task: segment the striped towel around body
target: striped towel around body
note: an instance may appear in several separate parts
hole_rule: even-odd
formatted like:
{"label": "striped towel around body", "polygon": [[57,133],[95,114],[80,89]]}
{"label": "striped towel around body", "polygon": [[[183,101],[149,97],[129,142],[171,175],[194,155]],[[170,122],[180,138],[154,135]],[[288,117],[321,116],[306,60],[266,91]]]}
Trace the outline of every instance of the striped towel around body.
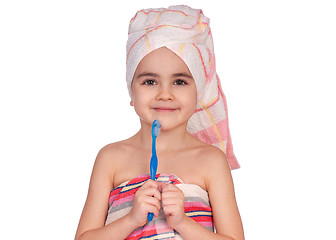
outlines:
{"label": "striped towel around body", "polygon": [[[192,184],[184,184],[180,178],[172,174],[157,174],[155,179],[159,182],[168,182],[175,185],[181,189],[185,196],[185,202],[184,207],[186,215],[188,216],[209,230],[214,232],[214,227],[212,215],[212,211],[209,200],[208,193],[198,185]],[[128,214],[132,208],[135,192],[151,177],[147,174],[136,177],[129,181],[122,183],[111,191],[109,199],[109,204],[107,218],[105,224],[106,225]],[[147,224],[134,230],[126,239],[132,240],[139,239],[182,239],[178,232],[174,231],[167,223],[163,212],[161,208],[158,218],[154,217],[153,221],[145,223]]]}

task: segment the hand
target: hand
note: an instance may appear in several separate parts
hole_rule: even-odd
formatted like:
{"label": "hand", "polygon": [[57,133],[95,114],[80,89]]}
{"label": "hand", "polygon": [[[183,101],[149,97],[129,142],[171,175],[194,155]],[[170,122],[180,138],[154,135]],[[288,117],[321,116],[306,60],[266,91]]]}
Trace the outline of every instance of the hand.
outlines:
{"label": "hand", "polygon": [[129,214],[131,219],[135,221],[136,226],[140,227],[147,223],[147,215],[150,211],[151,212],[155,215],[154,216],[158,217],[161,206],[160,203],[161,195],[159,191],[159,184],[155,181],[148,179],[138,190],[135,194],[135,196],[133,202],[133,206]]}
{"label": "hand", "polygon": [[176,227],[184,221],[187,217],[187,216],[184,211],[184,203],[185,197],[182,191],[176,186],[172,184],[164,184],[162,187],[162,205],[163,211],[166,217],[167,222],[172,228],[176,229]]}

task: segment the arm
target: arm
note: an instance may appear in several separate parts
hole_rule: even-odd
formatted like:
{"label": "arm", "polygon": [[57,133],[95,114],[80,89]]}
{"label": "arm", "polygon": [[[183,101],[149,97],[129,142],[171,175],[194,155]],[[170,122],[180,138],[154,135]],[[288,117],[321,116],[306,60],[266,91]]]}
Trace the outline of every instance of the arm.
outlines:
{"label": "arm", "polygon": [[214,151],[210,156],[206,158],[206,183],[208,191],[213,212],[213,217],[216,229],[216,233],[211,232],[189,217],[184,213],[183,206],[184,198],[183,193],[176,186],[170,185],[163,187],[162,201],[164,212],[165,212],[168,224],[181,234],[184,239],[194,239],[192,240],[203,239],[242,240],[244,237],[243,228],[235,198],[232,178],[231,173],[224,154],[220,151]]}
{"label": "arm", "polygon": [[126,216],[111,224],[107,227],[104,227],[108,206],[108,202],[109,194],[113,187],[113,182],[114,166],[110,147],[106,146],[99,152],[94,165],[91,177],[88,194],[79,223],[75,238],[76,240],[81,239],[111,239],[111,236],[115,236],[117,240],[120,235],[119,239],[123,239],[124,236],[130,233],[131,229],[125,228],[128,224],[132,226],[130,219]]}
{"label": "arm", "polygon": [[209,196],[211,204],[215,226],[217,233],[222,235],[231,236],[229,239],[241,240],[245,239],[244,234],[243,227],[235,196],[233,181],[231,173],[225,154],[221,151],[218,152],[218,157],[213,157],[209,171],[212,173],[207,175],[208,178],[207,181]]}
{"label": "arm", "polygon": [[[160,205],[158,198],[160,198],[160,194],[158,190],[158,185],[153,181],[147,181],[136,193],[134,201],[134,205],[130,213],[104,227],[108,208],[108,200],[110,192],[113,187],[113,179],[115,167],[113,163],[113,159],[120,159],[120,157],[117,150],[111,153],[111,149],[107,150],[103,148],[98,155],[93,169],[87,198],[78,227],[75,240],[81,240],[98,239],[102,240],[109,239],[124,239],[136,228],[143,225],[147,220],[147,213],[150,211],[158,216]],[[154,194],[155,198],[152,197]]]}
{"label": "arm", "polygon": [[113,222],[106,226],[86,231],[85,232],[81,234],[80,232],[77,234],[75,239],[82,240],[96,239],[105,240],[118,239],[122,240],[126,238],[133,230],[137,228],[133,221],[132,220],[129,215],[127,215]]}

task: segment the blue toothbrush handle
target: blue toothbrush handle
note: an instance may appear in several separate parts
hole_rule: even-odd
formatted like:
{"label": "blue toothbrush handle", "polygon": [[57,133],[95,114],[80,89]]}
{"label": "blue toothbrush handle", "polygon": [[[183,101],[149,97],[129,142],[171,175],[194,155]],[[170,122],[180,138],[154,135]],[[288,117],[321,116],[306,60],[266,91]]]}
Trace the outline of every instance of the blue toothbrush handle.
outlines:
{"label": "blue toothbrush handle", "polygon": [[148,213],[148,214],[147,218],[149,222],[153,220],[153,218],[154,214],[152,213]]}
{"label": "blue toothbrush handle", "polygon": [[[157,156],[155,155],[154,154],[151,158],[150,167],[150,178],[155,181],[156,174],[158,162],[157,160]],[[152,213],[148,213],[147,219],[149,220],[147,221],[152,221],[153,219],[154,214]]]}
{"label": "blue toothbrush handle", "polygon": [[150,178],[155,181],[156,177],[157,168],[158,162],[157,157],[156,155],[152,155],[150,165]]}

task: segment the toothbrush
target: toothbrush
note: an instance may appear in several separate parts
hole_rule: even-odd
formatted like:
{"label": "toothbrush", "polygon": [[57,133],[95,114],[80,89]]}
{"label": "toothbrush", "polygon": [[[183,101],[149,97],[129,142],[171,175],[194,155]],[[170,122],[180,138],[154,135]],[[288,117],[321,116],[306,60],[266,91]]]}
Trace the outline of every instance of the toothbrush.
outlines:
{"label": "toothbrush", "polygon": [[[156,153],[156,139],[157,137],[160,133],[161,124],[160,123],[158,120],[154,120],[152,124],[151,135],[152,133],[152,155],[150,163],[150,178],[155,181],[158,163],[158,161]],[[148,213],[147,219],[149,220],[147,221],[152,221],[153,217],[153,213]]]}

